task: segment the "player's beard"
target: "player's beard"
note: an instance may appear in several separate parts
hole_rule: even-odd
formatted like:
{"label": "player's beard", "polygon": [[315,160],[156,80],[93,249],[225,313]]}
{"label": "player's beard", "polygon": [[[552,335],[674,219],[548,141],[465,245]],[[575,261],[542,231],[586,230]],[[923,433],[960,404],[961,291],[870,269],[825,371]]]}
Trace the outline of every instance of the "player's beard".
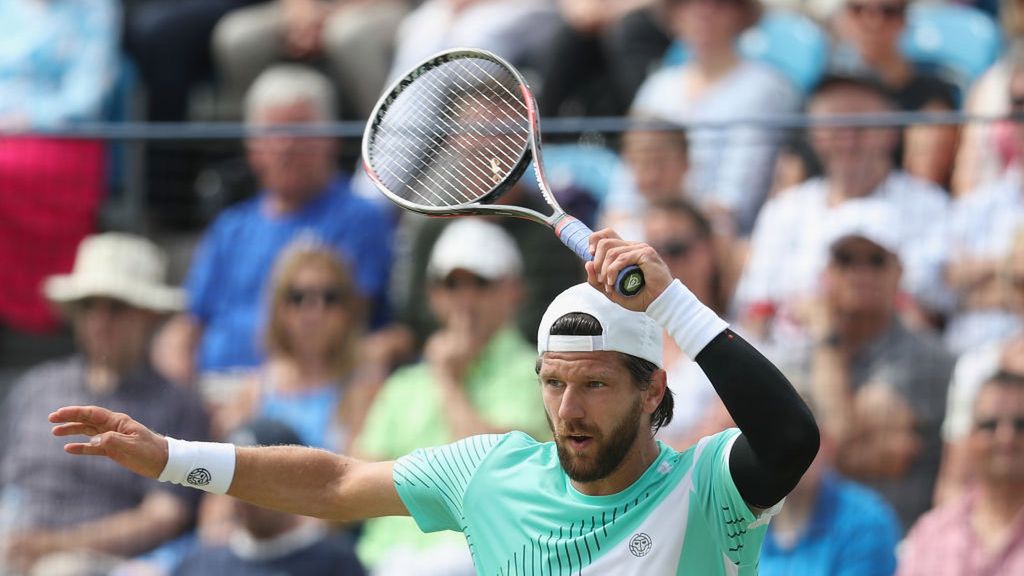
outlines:
{"label": "player's beard", "polygon": [[[642,412],[641,401],[637,398],[628,412],[612,428],[610,433],[606,435],[590,427],[578,425],[567,425],[561,433],[556,431],[550,417],[546,415],[554,436],[558,455],[562,468],[573,481],[585,483],[604,479],[617,469],[637,439]],[[588,435],[593,439],[593,455],[585,456],[565,445],[564,437],[575,434]]]}

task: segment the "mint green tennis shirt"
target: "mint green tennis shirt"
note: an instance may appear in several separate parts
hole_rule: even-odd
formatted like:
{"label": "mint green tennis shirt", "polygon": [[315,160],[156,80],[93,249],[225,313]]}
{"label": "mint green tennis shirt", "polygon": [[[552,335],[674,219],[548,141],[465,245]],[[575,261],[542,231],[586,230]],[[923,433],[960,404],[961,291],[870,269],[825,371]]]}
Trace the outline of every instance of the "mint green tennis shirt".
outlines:
{"label": "mint green tennis shirt", "polygon": [[539,443],[521,432],[478,436],[435,448],[418,450],[395,462],[394,483],[408,510],[423,532],[450,530],[463,532],[479,575],[671,575],[756,575],[760,549],[770,517],[778,506],[755,517],[735,488],[728,466],[729,450],[740,431],[733,429],[705,438],[681,454],[660,443],[660,454],[640,478],[621,493],[605,496],[588,496],[576,491],[561,467],[554,442]]}

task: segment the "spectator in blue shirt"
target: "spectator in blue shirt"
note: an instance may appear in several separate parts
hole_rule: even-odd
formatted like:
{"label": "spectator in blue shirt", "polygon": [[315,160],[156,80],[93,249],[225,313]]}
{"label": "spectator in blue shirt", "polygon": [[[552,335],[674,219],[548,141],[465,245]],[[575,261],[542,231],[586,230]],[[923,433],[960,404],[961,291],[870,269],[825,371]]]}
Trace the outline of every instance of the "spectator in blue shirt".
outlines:
{"label": "spectator in blue shirt", "polygon": [[[379,206],[352,193],[348,177],[339,172],[335,162],[336,142],[327,137],[298,137],[282,133],[251,136],[247,143],[249,162],[263,189],[256,197],[227,210],[216,219],[197,248],[187,279],[188,313],[173,320],[164,331],[157,346],[157,365],[172,378],[187,381],[196,374],[254,368],[261,360],[260,337],[264,321],[267,282],[273,262],[283,248],[299,236],[335,248],[351,268],[359,295],[367,301],[372,326],[381,326],[385,317],[385,291],[390,267],[392,231],[390,221]],[[259,128],[295,123],[328,122],[334,119],[335,94],[329,81],[318,73],[298,65],[280,65],[263,72],[250,89],[245,100],[246,123]]]}
{"label": "spectator in blue shirt", "polygon": [[901,528],[894,512],[881,496],[867,488],[839,476],[833,469],[835,450],[834,443],[822,429],[820,450],[815,461],[786,499],[785,507],[773,519],[763,544],[759,572],[760,576],[793,576],[816,575],[843,576],[892,576],[896,567],[895,549],[901,536]]}

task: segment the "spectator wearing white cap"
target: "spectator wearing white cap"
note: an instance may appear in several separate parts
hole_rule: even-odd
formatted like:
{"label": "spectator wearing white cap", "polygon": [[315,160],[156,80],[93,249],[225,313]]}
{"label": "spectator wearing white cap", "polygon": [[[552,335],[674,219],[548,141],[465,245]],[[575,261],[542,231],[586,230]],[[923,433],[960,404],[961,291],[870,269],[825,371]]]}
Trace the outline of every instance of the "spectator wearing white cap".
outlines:
{"label": "spectator wearing white cap", "polygon": [[197,494],[134,475],[109,462],[70,463],[61,454],[62,441],[52,436],[45,417],[67,401],[85,405],[102,403],[118,411],[132,411],[161,433],[203,440],[207,432],[207,420],[197,397],[162,378],[146,362],[150,338],[163,315],[183,308],[184,292],[165,283],[167,260],[158,247],[141,237],[112,233],[88,237],[79,245],[72,273],[47,278],[43,294],[70,319],[79,353],[35,367],[16,383],[0,411],[0,451],[0,517],[15,520],[0,537],[6,553],[0,556],[0,573],[55,574],[61,565],[61,574],[103,574],[121,557],[142,553],[179,534],[192,521]]}
{"label": "spectator wearing white cap", "polygon": [[[536,391],[535,352],[512,323],[521,298],[523,261],[513,238],[500,227],[483,219],[469,218],[452,221],[434,244],[427,267],[428,305],[441,326],[427,338],[422,362],[397,370],[384,385],[373,404],[353,450],[372,459],[393,459],[417,449],[451,442],[471,435],[520,429],[540,439],[548,436],[541,400]],[[361,558],[379,574],[474,574],[472,562],[462,537],[451,534],[423,534],[408,518],[386,518],[369,521],[358,547]],[[423,572],[430,564],[436,572]]]}
{"label": "spectator wearing white cap", "polygon": [[845,201],[825,222],[829,257],[823,276],[821,297],[804,305],[800,317],[813,340],[812,381],[821,411],[821,422],[839,443],[838,464],[841,471],[881,492],[896,510],[906,530],[920,514],[929,509],[941,452],[939,433],[953,360],[935,335],[910,330],[896,314],[903,266],[903,247],[900,238],[897,213],[890,205],[875,198]]}

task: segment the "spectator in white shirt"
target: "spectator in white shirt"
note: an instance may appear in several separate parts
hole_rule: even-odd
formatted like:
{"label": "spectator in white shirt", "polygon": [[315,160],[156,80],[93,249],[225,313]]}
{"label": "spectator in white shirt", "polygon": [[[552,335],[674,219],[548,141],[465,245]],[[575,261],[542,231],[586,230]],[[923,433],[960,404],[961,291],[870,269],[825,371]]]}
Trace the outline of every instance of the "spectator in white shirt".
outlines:
{"label": "spectator in white shirt", "polygon": [[708,126],[688,130],[690,170],[687,180],[690,195],[710,214],[723,213],[731,217],[744,235],[748,232],[771,184],[771,178],[780,132],[767,129],[747,120],[796,113],[801,100],[796,90],[781,73],[766,65],[745,58],[737,51],[737,40],[741,33],[759,20],[762,8],[759,0],[666,0],[668,21],[677,39],[685,44],[691,58],[683,65],[663,69],[650,76],[639,89],[632,106],[633,114],[650,115],[681,123],[715,123],[723,126]]}
{"label": "spectator in white shirt", "polygon": [[[894,167],[894,152],[898,144],[898,131],[893,128],[821,127],[811,129],[811,144],[823,167],[823,174],[782,192],[766,203],[756,222],[751,240],[749,258],[738,285],[734,305],[740,320],[753,335],[766,336],[772,331],[777,337],[793,304],[818,294],[821,273],[827,261],[825,240],[827,216],[843,203],[851,199],[869,197],[879,199],[891,205],[900,215],[898,232],[904,251],[903,291],[912,296],[911,310],[942,311],[948,308],[950,297],[942,278],[948,199],[942,188],[910,176]],[[895,110],[886,90],[869,79],[850,76],[829,76],[819,86],[809,101],[808,112],[813,120],[836,115],[878,114]]]}
{"label": "spectator in white shirt", "polygon": [[[1000,272],[1016,233],[1024,227],[1024,180],[1019,166],[1006,172],[1002,178],[965,196],[952,206],[950,233],[950,261],[946,274],[946,279],[957,295],[957,308],[946,331],[947,345],[956,353],[1005,337],[1020,328],[1020,319],[1009,308]],[[1009,97],[1014,115],[1024,113],[1024,64],[1013,69],[1009,85]],[[1019,148],[1024,146],[1024,122],[1015,122],[1013,127],[1014,137]]]}

